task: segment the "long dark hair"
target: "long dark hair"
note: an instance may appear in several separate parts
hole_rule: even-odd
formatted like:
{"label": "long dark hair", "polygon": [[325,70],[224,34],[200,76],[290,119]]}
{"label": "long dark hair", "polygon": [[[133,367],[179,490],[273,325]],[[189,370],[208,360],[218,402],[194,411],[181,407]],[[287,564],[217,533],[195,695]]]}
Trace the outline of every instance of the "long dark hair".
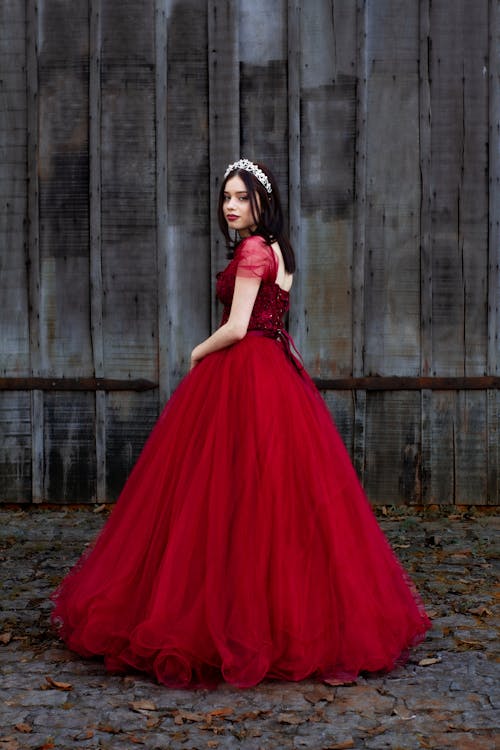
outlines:
{"label": "long dark hair", "polygon": [[[276,241],[279,245],[282,252],[285,268],[288,273],[292,273],[296,270],[295,254],[288,238],[284,230],[284,220],[278,186],[272,172],[262,163],[252,162],[262,170],[269,180],[273,191],[269,194],[264,186],[252,173],[242,169],[233,169],[222,182],[219,195],[218,210],[218,217],[219,225],[225,239],[229,258],[233,258],[235,249],[241,240],[231,238],[223,210],[225,186],[228,180],[235,176],[239,176],[243,181],[249,196],[252,213],[255,219],[256,228],[252,234],[262,236],[269,245]],[[257,197],[260,199],[260,210]]]}

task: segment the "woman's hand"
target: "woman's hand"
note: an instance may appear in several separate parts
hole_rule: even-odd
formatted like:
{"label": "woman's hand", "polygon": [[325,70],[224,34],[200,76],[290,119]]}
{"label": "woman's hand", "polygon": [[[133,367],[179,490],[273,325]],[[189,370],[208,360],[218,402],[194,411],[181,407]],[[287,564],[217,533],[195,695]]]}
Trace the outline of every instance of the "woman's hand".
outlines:
{"label": "woman's hand", "polygon": [[190,359],[190,371],[193,370],[196,365],[201,361],[202,357],[197,356],[196,353],[196,348],[192,351]]}

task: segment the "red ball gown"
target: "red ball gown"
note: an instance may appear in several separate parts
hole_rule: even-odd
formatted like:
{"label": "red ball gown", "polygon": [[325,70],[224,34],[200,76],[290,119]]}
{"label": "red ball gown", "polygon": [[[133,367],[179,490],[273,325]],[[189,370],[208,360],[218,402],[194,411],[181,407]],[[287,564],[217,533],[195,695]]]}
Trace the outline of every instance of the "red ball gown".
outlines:
{"label": "red ball gown", "polygon": [[168,686],[212,686],[222,679],[239,687],[254,685],[265,678],[300,680],[306,678],[353,680],[361,672],[387,671],[403,661],[410,647],[423,638],[430,624],[419,598],[381,531],[321,396],[294,353],[282,322],[289,305],[289,294],[276,284],[277,263],[274,252],[258,236],[242,241],[227,268],[217,276],[217,293],[224,306],[223,323],[229,315],[236,273],[262,279],[246,336],[237,343],[207,356],[184,378],[161,414],[102,532],[54,593],[52,621],[69,648],[84,656],[102,655],[109,671],[139,669]]}

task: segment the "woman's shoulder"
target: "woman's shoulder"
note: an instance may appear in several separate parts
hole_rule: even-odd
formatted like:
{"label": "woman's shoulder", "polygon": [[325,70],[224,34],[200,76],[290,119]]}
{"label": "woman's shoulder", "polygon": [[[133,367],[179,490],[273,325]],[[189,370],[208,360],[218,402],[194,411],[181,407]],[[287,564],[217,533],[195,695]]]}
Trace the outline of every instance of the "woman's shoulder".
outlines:
{"label": "woman's shoulder", "polygon": [[260,235],[255,235],[251,235],[242,239],[236,248],[236,252],[266,252],[272,249],[265,239],[265,238]]}
{"label": "woman's shoulder", "polygon": [[272,248],[261,235],[251,235],[241,241],[235,250],[234,258],[238,266],[238,271],[241,275],[245,270],[252,271],[252,275],[257,275],[265,279],[268,277],[274,278],[277,266],[277,258]]}
{"label": "woman's shoulder", "polygon": [[240,260],[252,258],[262,263],[274,263],[275,258],[275,254],[270,244],[260,235],[252,235],[245,238],[236,246],[234,257],[240,259]]}

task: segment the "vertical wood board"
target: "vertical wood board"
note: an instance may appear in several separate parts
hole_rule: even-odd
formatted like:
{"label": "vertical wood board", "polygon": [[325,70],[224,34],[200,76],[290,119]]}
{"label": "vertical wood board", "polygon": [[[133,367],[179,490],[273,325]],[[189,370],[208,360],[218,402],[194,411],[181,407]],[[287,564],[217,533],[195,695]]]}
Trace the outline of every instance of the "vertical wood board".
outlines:
{"label": "vertical wood board", "polygon": [[[240,150],[239,56],[238,5],[231,0],[208,0],[208,39],[209,67],[208,71],[209,91],[208,109],[209,113],[209,146],[210,162],[209,166],[210,192],[210,231],[212,284],[216,273],[222,269],[226,262],[226,246],[219,227],[217,214],[219,194],[225,168],[239,158]],[[218,327],[222,309],[213,293],[211,325],[212,330]]]}
{"label": "vertical wood board", "polygon": [[73,8],[64,3],[39,0],[38,14],[39,42],[38,58],[39,150],[38,173],[40,196],[41,352],[42,365],[45,374],[73,376],[92,373],[92,362],[88,325],[89,315],[89,265],[88,154],[88,58],[89,48],[88,3],[84,1]]}
{"label": "vertical wood board", "polygon": [[421,502],[421,441],[419,415],[420,411],[420,395],[415,392],[399,393],[384,392],[367,394],[366,417],[366,449],[364,484],[368,496],[374,503],[408,504]]}
{"label": "vertical wood board", "polygon": [[101,130],[101,194],[104,372],[111,377],[157,379],[157,287],[155,185],[155,143],[154,4],[152,0],[142,2],[102,3],[101,91],[102,107]]}
{"label": "vertical wood board", "polygon": [[350,11],[341,3],[343,14],[329,1],[315,5],[305,5],[302,11],[301,42],[301,69],[303,73],[301,96],[301,217],[303,310],[306,333],[304,352],[305,360],[314,375],[325,377],[352,373],[352,281],[356,104],[355,47],[349,55],[343,46],[338,47],[337,39],[356,39],[356,18],[354,6]]}
{"label": "vertical wood board", "polygon": [[207,7],[193,0],[181,3],[171,2],[169,7],[167,48],[168,54],[167,117],[168,204],[167,231],[168,259],[167,276],[169,343],[172,366],[170,376],[172,388],[176,386],[189,369],[190,355],[193,348],[210,333],[213,281],[211,277],[209,164],[208,63],[206,45],[207,23]]}
{"label": "vertical wood board", "polygon": [[26,393],[12,394],[7,392],[0,395],[0,503],[20,502],[24,503],[31,500],[31,408],[30,396]]}
{"label": "vertical wood board", "polygon": [[418,37],[413,33],[418,24],[418,8],[406,6],[393,0],[369,3],[367,53],[368,67],[367,94],[366,189],[367,211],[366,217],[365,310],[365,374],[389,374],[400,371],[416,376],[420,369],[419,195],[418,70]]}
{"label": "vertical wood board", "polygon": [[285,212],[288,212],[288,197],[286,188],[288,184],[288,118],[287,95],[287,45],[286,24],[287,0],[278,0],[271,4],[262,0],[256,0],[252,3],[240,2],[239,27],[240,80],[240,108],[241,156],[267,164],[272,170],[277,179]]}
{"label": "vertical wood board", "polygon": [[90,393],[47,393],[44,399],[44,499],[63,504],[95,501],[96,497],[95,411],[94,395]]}
{"label": "vertical wood board", "polygon": [[1,239],[0,254],[0,337],[0,372],[4,375],[27,375],[29,370],[28,286],[25,254],[27,198],[27,99],[25,62],[26,58],[25,5],[6,0],[0,6],[0,235]]}
{"label": "vertical wood board", "polygon": [[155,423],[158,413],[157,402],[152,398],[150,392],[129,394],[109,393],[106,398],[106,469],[107,501],[113,501],[117,499],[125,482],[137,460]]}

